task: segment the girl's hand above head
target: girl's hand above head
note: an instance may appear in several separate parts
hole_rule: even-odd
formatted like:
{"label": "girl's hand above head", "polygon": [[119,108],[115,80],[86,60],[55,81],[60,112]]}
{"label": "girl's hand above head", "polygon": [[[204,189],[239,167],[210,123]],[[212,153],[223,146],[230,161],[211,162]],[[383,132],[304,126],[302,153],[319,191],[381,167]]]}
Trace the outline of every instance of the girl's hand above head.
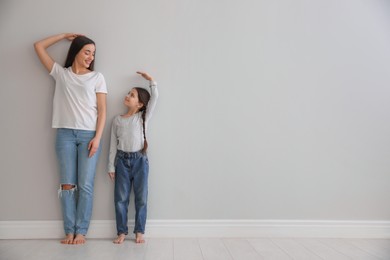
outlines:
{"label": "girl's hand above head", "polygon": [[144,78],[149,81],[153,81],[153,79],[148,73],[144,72],[137,71],[138,75],[139,74]]}

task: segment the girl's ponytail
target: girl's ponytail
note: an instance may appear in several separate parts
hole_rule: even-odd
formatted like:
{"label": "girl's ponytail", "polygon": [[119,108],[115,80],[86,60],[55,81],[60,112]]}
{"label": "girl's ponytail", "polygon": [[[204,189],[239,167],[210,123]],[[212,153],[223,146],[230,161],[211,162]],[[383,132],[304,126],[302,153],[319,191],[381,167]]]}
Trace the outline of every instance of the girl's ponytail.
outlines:
{"label": "girl's ponytail", "polygon": [[136,87],[135,89],[137,90],[139,102],[143,103],[143,107],[138,111],[142,112],[142,116],[141,114],[142,119],[143,133],[144,141],[144,145],[142,150],[140,151],[145,155],[148,148],[148,143],[146,137],[146,112],[148,103],[150,99],[150,95],[148,91],[145,89]]}
{"label": "girl's ponytail", "polygon": [[143,130],[144,144],[143,148],[141,152],[145,155],[148,147],[148,143],[146,137],[145,122],[146,108],[144,105],[144,110],[142,112],[142,118]]}

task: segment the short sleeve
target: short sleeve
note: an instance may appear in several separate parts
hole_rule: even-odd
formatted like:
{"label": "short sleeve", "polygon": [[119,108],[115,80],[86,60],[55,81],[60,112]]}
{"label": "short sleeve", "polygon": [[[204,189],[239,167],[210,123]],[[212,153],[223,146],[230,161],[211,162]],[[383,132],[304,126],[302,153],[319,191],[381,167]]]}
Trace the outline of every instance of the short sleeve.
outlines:
{"label": "short sleeve", "polygon": [[99,73],[95,92],[98,93],[107,93],[108,91],[107,92],[107,87],[104,76],[100,73]]}
{"label": "short sleeve", "polygon": [[58,79],[61,74],[63,74],[65,69],[61,66],[58,63],[54,62],[52,69],[50,73],[51,76],[56,80]]}

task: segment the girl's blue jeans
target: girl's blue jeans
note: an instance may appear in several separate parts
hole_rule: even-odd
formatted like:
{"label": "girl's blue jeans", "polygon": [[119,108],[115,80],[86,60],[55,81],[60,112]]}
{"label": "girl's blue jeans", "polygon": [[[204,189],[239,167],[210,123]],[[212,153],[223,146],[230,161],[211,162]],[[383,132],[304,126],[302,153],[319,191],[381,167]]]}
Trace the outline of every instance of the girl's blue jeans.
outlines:
{"label": "girl's blue jeans", "polygon": [[134,233],[144,233],[147,215],[148,178],[149,165],[147,156],[139,152],[125,152],[118,150],[115,161],[115,191],[114,195],[116,218],[117,234],[128,234],[128,210],[131,187],[134,189],[135,203],[135,213],[136,211],[135,220]]}
{"label": "girl's blue jeans", "polygon": [[[56,144],[56,151],[59,164],[60,174],[60,184],[59,194],[61,201],[65,234],[80,234],[84,235],[87,233],[92,213],[93,200],[94,180],[97,162],[101,149],[101,145],[96,153],[90,158],[88,157],[89,153],[88,147],[89,143],[95,136],[95,131],[68,129],[64,128],[57,129]],[[72,189],[68,190],[62,189],[62,185],[72,185]]]}

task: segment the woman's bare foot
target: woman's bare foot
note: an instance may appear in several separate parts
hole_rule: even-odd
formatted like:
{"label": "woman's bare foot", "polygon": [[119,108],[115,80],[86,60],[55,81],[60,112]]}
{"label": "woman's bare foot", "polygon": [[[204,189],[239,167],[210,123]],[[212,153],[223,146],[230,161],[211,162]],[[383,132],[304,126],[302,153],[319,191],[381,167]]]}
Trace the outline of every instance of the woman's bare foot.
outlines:
{"label": "woman's bare foot", "polygon": [[74,234],[67,234],[65,238],[59,242],[61,242],[61,244],[73,244],[74,238]]}
{"label": "woman's bare foot", "polygon": [[73,241],[73,244],[78,244],[76,245],[84,244],[86,243],[85,236],[81,234],[76,234],[76,235]]}
{"label": "woman's bare foot", "polygon": [[138,243],[145,243],[145,241],[143,237],[143,234],[141,233],[136,233],[136,237],[135,242]]}
{"label": "woman's bare foot", "polygon": [[124,234],[119,234],[117,238],[114,240],[113,239],[113,243],[118,244],[122,244],[124,242],[126,235]]}

